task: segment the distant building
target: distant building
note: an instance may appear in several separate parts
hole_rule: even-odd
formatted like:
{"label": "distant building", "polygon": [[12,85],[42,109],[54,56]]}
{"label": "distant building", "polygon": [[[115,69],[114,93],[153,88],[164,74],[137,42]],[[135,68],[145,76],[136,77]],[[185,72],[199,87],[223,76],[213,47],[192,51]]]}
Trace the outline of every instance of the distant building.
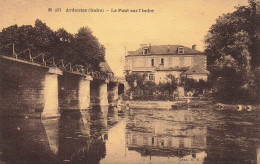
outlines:
{"label": "distant building", "polygon": [[196,50],[196,45],[194,45],[190,48],[180,45],[153,45],[141,44],[139,49],[135,51],[129,51],[125,59],[125,65],[124,72],[130,72],[147,73],[148,75],[147,80],[153,81],[156,83],[162,82],[167,80],[167,75],[170,74],[174,75],[177,78],[184,76],[198,80],[201,79],[207,81],[208,76],[209,72],[207,70],[207,56],[203,52]]}

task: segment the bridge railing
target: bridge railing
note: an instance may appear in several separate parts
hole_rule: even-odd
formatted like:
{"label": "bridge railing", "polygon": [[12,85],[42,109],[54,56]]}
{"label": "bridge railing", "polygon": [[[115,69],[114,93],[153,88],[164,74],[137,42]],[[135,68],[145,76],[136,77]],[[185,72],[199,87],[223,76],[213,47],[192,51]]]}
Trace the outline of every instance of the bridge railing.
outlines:
{"label": "bridge railing", "polygon": [[[90,70],[90,69],[82,65],[74,64],[73,66],[72,62],[66,62],[62,59],[57,62],[56,62],[54,57],[47,58],[45,54],[43,53],[41,53],[35,56],[32,56],[31,51],[29,48],[25,50],[18,53],[15,52],[14,45],[14,44],[9,44],[0,47],[0,51],[3,48],[8,48],[12,45],[13,45],[13,52],[11,56],[13,58],[25,61],[42,65],[48,67],[55,67],[60,69],[63,71],[75,73],[83,75],[88,75],[93,77],[94,78],[103,80],[107,80],[111,81],[115,80],[113,75],[109,75],[111,74],[105,72],[99,71]],[[6,54],[2,54],[5,55],[6,57]]]}

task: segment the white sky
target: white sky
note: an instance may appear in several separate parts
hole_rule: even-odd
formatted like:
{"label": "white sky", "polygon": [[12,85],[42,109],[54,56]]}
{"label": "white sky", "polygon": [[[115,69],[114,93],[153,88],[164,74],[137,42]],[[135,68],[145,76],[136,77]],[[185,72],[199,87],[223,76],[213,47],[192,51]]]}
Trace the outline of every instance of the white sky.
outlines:
{"label": "white sky", "polygon": [[[155,45],[172,44],[180,44],[189,47],[196,43],[198,50],[204,50],[204,38],[211,25],[215,23],[216,18],[224,13],[234,12],[234,6],[241,5],[247,5],[247,0],[141,0],[62,0],[0,0],[0,30],[11,25],[16,24],[20,25],[27,24],[33,25],[36,19],[40,19],[52,29],[55,30],[62,27],[71,33],[76,33],[79,28],[83,26],[87,26],[91,28],[93,33],[106,48],[106,59],[117,76],[122,76],[124,63],[125,47],[127,51],[136,50],[143,43]],[[154,9],[155,13],[114,13],[110,12],[98,13],[65,13],[66,8],[85,8],[102,9],[106,10],[117,9]],[[52,12],[48,12],[48,8],[61,8],[62,12],[58,13]]]}

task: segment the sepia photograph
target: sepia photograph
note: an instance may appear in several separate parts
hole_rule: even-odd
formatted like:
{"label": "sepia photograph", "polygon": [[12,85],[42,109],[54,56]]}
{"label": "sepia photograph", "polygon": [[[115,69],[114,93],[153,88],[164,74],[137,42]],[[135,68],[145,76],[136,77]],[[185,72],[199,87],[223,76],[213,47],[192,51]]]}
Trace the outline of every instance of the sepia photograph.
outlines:
{"label": "sepia photograph", "polygon": [[0,164],[71,164],[191,164],[260,164],[260,0],[87,0],[0,0]]}

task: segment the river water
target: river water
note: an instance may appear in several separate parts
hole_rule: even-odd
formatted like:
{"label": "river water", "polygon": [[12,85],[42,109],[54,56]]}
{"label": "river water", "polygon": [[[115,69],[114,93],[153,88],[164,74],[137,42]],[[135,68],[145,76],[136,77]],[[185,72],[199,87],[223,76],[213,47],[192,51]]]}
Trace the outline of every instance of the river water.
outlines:
{"label": "river water", "polygon": [[88,111],[65,113],[61,115],[60,119],[49,119],[45,120],[29,118],[0,118],[0,163],[88,163],[92,164],[99,163],[118,163],[122,164],[131,163],[195,163],[226,163],[230,164],[247,163],[255,163],[260,162],[260,112],[254,111],[250,112],[242,111],[219,111],[207,109],[174,110],[142,109],[127,109],[102,107],[101,108],[96,107]]}

